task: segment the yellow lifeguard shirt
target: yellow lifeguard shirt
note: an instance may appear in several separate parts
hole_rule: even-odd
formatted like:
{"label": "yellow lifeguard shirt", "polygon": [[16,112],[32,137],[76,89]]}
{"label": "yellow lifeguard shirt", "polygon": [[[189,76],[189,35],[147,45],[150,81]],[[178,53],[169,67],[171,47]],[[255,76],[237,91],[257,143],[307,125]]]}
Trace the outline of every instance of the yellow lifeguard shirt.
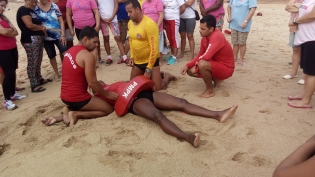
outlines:
{"label": "yellow lifeguard shirt", "polygon": [[130,54],[131,54],[130,58],[133,58],[135,64],[144,64],[148,63],[147,68],[152,69],[156,61],[159,56],[159,31],[158,27],[154,21],[149,17],[145,15],[143,15],[143,19],[140,23],[136,25],[130,20],[128,24],[129,35],[130,49]]}

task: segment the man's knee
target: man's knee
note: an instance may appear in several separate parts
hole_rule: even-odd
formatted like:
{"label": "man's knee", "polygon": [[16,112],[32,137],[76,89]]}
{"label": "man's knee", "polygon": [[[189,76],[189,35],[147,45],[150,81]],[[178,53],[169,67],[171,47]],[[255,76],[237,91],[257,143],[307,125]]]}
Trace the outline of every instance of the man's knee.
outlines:
{"label": "man's knee", "polygon": [[204,69],[208,69],[211,70],[211,66],[209,61],[204,60],[200,60],[198,63],[198,69],[200,70]]}
{"label": "man's knee", "polygon": [[188,102],[186,99],[180,98],[179,97],[179,101],[178,105],[182,110]]}
{"label": "man's knee", "polygon": [[164,114],[160,111],[156,111],[153,115],[154,116],[154,120],[156,123],[160,123],[161,122],[166,118]]}

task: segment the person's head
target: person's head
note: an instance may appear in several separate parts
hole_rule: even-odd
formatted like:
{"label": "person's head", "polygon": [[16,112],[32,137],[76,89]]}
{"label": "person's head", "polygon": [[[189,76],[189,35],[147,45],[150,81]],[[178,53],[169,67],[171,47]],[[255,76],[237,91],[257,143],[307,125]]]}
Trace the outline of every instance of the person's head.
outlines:
{"label": "person's head", "polygon": [[6,8],[8,1],[6,0],[0,0],[0,14],[1,16],[4,12]]}
{"label": "person's head", "polygon": [[98,45],[99,40],[99,36],[95,29],[93,27],[87,26],[83,28],[80,33],[79,38],[80,43],[89,51],[93,51]]}
{"label": "person's head", "polygon": [[216,18],[212,15],[207,15],[203,17],[200,21],[200,30],[199,30],[201,37],[205,37],[210,35],[216,28]]}
{"label": "person's head", "polygon": [[139,2],[137,1],[139,0],[128,0],[125,5],[126,5],[126,10],[128,14],[128,15],[132,21],[138,23],[140,20],[142,13],[141,7]]}
{"label": "person's head", "polygon": [[25,0],[25,5],[26,7],[31,9],[35,9],[36,5],[37,7],[38,1],[39,0]]}

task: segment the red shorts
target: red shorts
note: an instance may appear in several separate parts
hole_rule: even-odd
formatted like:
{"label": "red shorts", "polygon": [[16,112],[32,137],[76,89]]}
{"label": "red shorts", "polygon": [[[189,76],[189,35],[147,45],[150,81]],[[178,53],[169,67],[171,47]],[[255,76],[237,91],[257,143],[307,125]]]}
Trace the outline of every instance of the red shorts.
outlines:
{"label": "red shorts", "polygon": [[[234,69],[233,68],[229,68],[222,64],[216,61],[210,61],[211,69],[212,73],[212,77],[215,79],[224,80],[232,76],[234,71]],[[202,76],[199,72],[199,70],[197,66],[195,66],[195,68],[199,78],[202,78]]]}

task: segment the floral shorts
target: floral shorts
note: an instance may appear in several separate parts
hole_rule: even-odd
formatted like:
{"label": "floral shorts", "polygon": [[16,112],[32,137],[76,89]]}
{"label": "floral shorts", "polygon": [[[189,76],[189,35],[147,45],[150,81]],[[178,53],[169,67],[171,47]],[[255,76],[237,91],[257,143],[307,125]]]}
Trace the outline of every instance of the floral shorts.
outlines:
{"label": "floral shorts", "polygon": [[232,29],[231,32],[231,43],[234,45],[245,45],[247,40],[248,34],[250,32],[242,32],[235,30]]}

